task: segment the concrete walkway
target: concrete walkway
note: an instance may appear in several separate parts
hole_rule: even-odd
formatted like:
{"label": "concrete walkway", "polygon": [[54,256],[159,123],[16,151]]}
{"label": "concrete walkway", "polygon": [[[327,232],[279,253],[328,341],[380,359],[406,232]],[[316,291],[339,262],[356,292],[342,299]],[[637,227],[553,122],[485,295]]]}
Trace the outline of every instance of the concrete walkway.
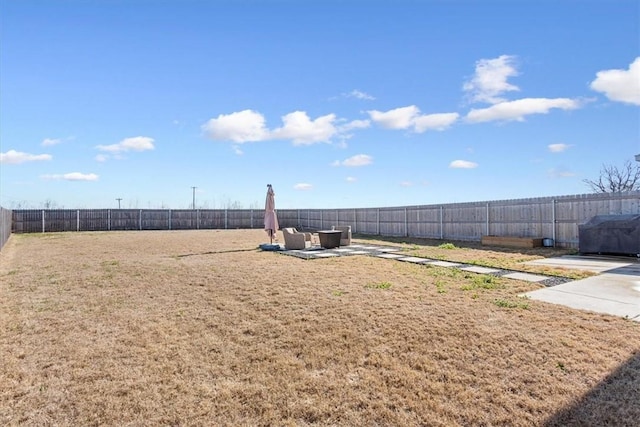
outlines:
{"label": "concrete walkway", "polygon": [[561,257],[537,260],[526,263],[532,265],[541,265],[591,271],[599,274],[588,278],[530,292],[525,295],[533,299],[562,305],[573,308],[618,316],[640,322],[640,262],[637,258],[594,256],[565,256]]}

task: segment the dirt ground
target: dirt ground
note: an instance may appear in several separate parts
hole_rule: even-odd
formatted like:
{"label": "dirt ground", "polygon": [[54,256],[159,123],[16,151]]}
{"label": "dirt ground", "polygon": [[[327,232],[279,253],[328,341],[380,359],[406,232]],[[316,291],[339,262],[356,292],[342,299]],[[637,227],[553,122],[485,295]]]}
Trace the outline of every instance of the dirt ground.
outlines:
{"label": "dirt ground", "polygon": [[[13,235],[0,254],[0,424],[12,426],[95,426],[99,425],[174,426],[498,426],[635,425],[640,416],[640,324],[619,318],[576,310],[517,297],[540,285],[449,269],[363,256],[308,260],[258,250],[256,246],[269,240],[263,230],[194,230],[174,231],[58,233]],[[414,241],[403,244],[408,253],[460,261],[464,258],[504,268],[551,252],[467,248],[443,249],[436,246],[443,242]]]}

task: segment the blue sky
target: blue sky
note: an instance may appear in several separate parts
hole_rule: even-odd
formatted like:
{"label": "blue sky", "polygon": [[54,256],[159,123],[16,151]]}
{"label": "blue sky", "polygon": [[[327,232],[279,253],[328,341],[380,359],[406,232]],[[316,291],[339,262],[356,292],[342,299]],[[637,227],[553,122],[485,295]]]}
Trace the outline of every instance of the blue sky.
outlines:
{"label": "blue sky", "polygon": [[195,187],[197,208],[263,208],[267,182],[273,184],[278,208],[334,208],[418,205],[589,193],[583,179],[597,179],[603,164],[621,165],[640,153],[640,4],[637,0],[435,1],[278,0],[210,1],[5,0],[0,5],[0,204],[4,207],[114,208],[120,200],[123,208],[190,208]]}

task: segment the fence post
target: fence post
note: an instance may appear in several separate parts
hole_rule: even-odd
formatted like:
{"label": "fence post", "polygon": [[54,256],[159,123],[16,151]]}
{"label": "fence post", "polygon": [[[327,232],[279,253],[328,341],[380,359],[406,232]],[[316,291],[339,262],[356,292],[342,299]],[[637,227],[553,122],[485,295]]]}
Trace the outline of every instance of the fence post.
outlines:
{"label": "fence post", "polygon": [[440,209],[440,240],[442,240],[444,239],[443,220],[443,207],[441,204]]}
{"label": "fence post", "polygon": [[252,229],[254,228],[253,217],[253,209],[250,209],[250,228]]}
{"label": "fence post", "polygon": [[45,210],[42,210],[42,233],[45,233]]}
{"label": "fence post", "polygon": [[324,229],[323,224],[323,210],[320,210],[320,219],[321,223],[320,224],[320,228],[321,230]]}
{"label": "fence post", "polygon": [[554,198],[552,201],[552,231],[553,245],[555,248],[556,244],[556,202],[557,202]]}
{"label": "fence post", "polygon": [[377,222],[376,220],[377,226],[377,230],[376,235],[380,235],[380,210],[378,207],[377,212]]}
{"label": "fence post", "polygon": [[485,232],[488,237],[490,234],[490,213],[489,204],[487,201],[486,206],[486,227]]}
{"label": "fence post", "polygon": [[80,210],[77,210],[77,222],[76,220],[77,224],[76,231],[80,231]]}
{"label": "fence post", "polygon": [[405,237],[407,237],[409,236],[408,225],[408,220],[407,209],[405,206],[404,211],[404,219],[405,233]]}
{"label": "fence post", "polygon": [[172,221],[171,214],[171,209],[168,209],[168,229],[171,230],[172,228],[171,219]]}
{"label": "fence post", "polygon": [[356,233],[357,231],[357,211],[355,208],[353,211],[353,219],[354,217],[353,224],[353,233]]}
{"label": "fence post", "polygon": [[107,213],[108,215],[108,231],[111,231],[111,209],[108,209]]}
{"label": "fence post", "polygon": [[142,209],[140,209],[139,212],[139,230],[142,230]]}
{"label": "fence post", "polygon": [[228,213],[226,208],[224,211],[224,225],[225,231],[228,227]]}

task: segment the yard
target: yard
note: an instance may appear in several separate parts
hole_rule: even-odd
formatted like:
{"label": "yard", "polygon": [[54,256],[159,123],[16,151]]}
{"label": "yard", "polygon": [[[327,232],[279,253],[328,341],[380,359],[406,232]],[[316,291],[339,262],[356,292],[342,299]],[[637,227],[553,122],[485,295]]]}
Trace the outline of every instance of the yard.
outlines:
{"label": "yard", "polygon": [[[321,425],[344,426],[634,425],[640,417],[640,324],[614,317],[575,310],[517,297],[537,284],[367,256],[305,260],[256,249],[268,239],[263,230],[193,230],[187,231],[96,232],[13,235],[0,254],[0,424],[34,426],[145,425],[294,426]],[[408,254],[561,275],[569,272],[524,268],[521,261],[563,252],[546,249],[499,250],[477,247],[438,248],[441,242],[393,240],[385,243],[404,246]]]}

